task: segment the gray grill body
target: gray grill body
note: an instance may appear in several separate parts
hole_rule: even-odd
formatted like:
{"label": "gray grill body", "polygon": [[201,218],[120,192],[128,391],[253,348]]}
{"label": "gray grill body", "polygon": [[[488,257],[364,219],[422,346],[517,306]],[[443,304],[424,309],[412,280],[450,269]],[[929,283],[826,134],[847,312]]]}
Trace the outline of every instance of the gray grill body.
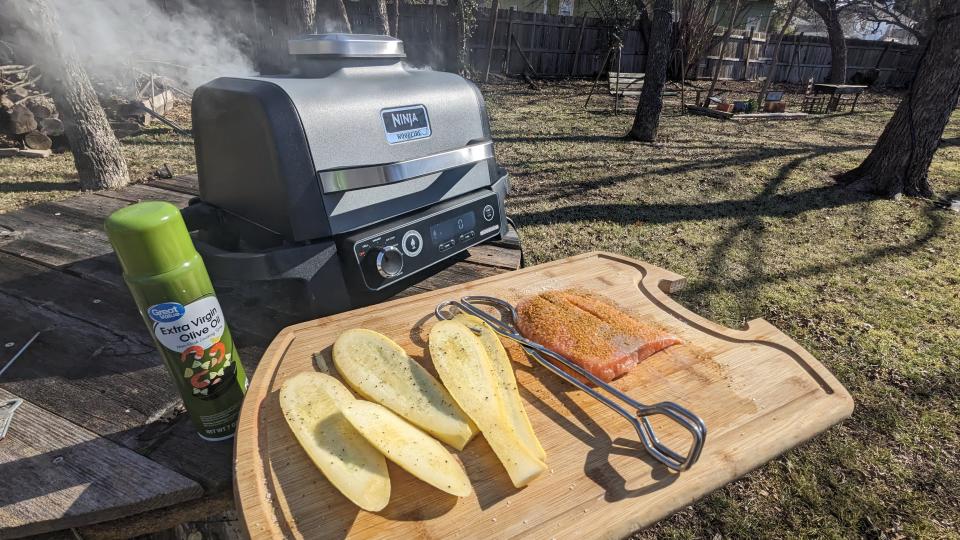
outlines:
{"label": "gray grill body", "polygon": [[[429,158],[491,141],[483,98],[473,84],[454,74],[409,68],[398,58],[307,57],[301,58],[299,74],[287,77],[219,78],[197,89],[193,102],[194,131],[202,200],[260,225],[289,241],[311,240],[348,232],[484,187],[492,187],[499,175],[492,157],[441,170],[429,167]],[[351,170],[395,165],[418,160],[428,163],[418,171],[430,173],[379,185],[337,190],[325,189],[321,179],[324,174],[348,176]],[[381,111],[409,106],[423,106],[428,114],[431,136],[392,144],[387,139]]]}
{"label": "gray grill body", "polygon": [[[182,212],[230,320],[241,324],[250,310],[269,314],[270,329],[259,319],[257,330],[271,333],[293,323],[378,302],[404,289],[406,276],[430,270],[474,243],[506,233],[505,203],[508,175],[496,165],[484,101],[475,85],[453,74],[413,69],[403,63],[403,42],[385,36],[317,35],[290,41],[291,54],[297,56],[297,72],[285,77],[241,77],[217,79],[197,89],[193,101],[193,127],[201,197]],[[473,208],[497,216],[479,224],[476,237],[459,238],[454,249],[425,244],[418,258],[408,258],[407,273],[392,280],[369,284],[369,265],[360,257],[366,242],[390,241],[418,226],[425,243],[430,238],[429,223],[418,217],[439,222]],[[413,131],[390,132],[398,121],[387,113],[395,110],[408,115]]]}

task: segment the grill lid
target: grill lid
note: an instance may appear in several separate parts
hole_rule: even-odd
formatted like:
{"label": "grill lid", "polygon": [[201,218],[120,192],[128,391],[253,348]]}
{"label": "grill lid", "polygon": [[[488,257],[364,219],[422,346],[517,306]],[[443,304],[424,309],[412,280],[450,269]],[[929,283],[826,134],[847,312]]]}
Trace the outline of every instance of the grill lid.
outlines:
{"label": "grill lid", "polygon": [[335,58],[406,58],[402,41],[393,37],[382,35],[360,34],[328,33],[326,34],[310,34],[288,40],[288,50],[291,55],[300,56],[319,56]]}

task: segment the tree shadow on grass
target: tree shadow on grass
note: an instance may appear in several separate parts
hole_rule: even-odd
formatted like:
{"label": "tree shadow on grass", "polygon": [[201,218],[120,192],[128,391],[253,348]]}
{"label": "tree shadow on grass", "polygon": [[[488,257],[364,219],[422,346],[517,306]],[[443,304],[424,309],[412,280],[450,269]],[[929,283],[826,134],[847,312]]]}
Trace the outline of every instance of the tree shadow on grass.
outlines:
{"label": "tree shadow on grass", "polygon": [[[519,203],[529,200],[546,201],[565,200],[583,192],[611,186],[645,176],[654,177],[707,170],[711,171],[728,167],[741,167],[772,159],[793,157],[756,197],[749,199],[690,205],[654,205],[634,204],[573,205],[537,213],[519,214],[515,216],[520,224],[541,224],[563,221],[590,220],[593,215],[605,220],[612,215],[623,216],[623,223],[632,223],[641,220],[654,223],[689,220],[732,217],[754,213],[749,207],[772,206],[770,217],[776,217],[778,211],[789,217],[790,211],[803,212],[808,204],[829,206],[846,204],[846,200],[815,203],[821,194],[832,192],[832,187],[815,189],[803,194],[777,195],[777,191],[787,179],[790,173],[808,159],[818,156],[867,148],[871,145],[853,144],[840,146],[811,145],[789,148],[778,147],[764,148],[749,147],[742,151],[721,154],[711,158],[678,163],[667,159],[648,159],[644,161],[645,169],[581,180],[561,181],[550,187],[526,193],[517,193],[511,198]],[[600,167],[595,161],[584,162],[583,158],[562,158],[558,160],[545,160],[530,162],[534,164],[543,163],[545,167],[519,172],[517,177],[573,171],[586,176]],[[614,166],[627,166],[634,158],[614,158],[605,161],[604,170]]]}
{"label": "tree shadow on grass", "polygon": [[76,191],[80,189],[79,181],[59,181],[27,180],[18,182],[4,182],[0,183],[0,193],[26,193],[68,191]]}
{"label": "tree shadow on grass", "polygon": [[[726,291],[736,291],[746,312],[756,312],[759,308],[759,289],[763,285],[872,264],[884,258],[909,255],[922,247],[943,229],[946,218],[932,209],[927,213],[932,224],[926,232],[903,244],[886,246],[828,264],[812,264],[784,272],[768,273],[764,267],[764,219],[790,219],[807,212],[843,206],[873,200],[872,196],[842,188],[832,184],[790,193],[778,193],[793,172],[807,160],[819,155],[868,147],[868,145],[849,145],[838,147],[821,147],[794,149],[765,149],[759,152],[744,152],[696,163],[687,163],[662,167],[653,174],[676,174],[697,169],[705,169],[762,160],[772,157],[794,156],[765,185],[761,192],[750,198],[698,203],[650,203],[640,202],[622,203],[576,204],[540,211],[514,214],[513,218],[522,226],[591,221],[614,222],[625,226],[637,223],[666,224],[693,221],[737,219],[736,225],[714,245],[708,257],[709,279],[685,290],[685,296],[693,297]],[[743,236],[747,243],[746,277],[732,280],[723,278],[734,248]],[[588,182],[592,187],[600,187],[634,177],[640,173],[602,177]],[[541,192],[535,195],[542,199],[559,198],[570,194],[568,190],[559,196]],[[578,183],[577,187],[582,190],[585,183]]]}
{"label": "tree shadow on grass", "polygon": [[941,139],[939,146],[941,148],[945,147],[960,146],[960,137],[954,137],[950,138],[945,138]]}

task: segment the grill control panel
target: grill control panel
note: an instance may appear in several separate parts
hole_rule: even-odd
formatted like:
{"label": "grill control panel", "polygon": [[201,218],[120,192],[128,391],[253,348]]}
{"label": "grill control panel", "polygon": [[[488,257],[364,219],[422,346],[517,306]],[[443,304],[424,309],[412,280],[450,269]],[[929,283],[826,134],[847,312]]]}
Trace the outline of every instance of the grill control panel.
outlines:
{"label": "grill control panel", "polygon": [[351,253],[366,287],[372,290],[378,290],[452,256],[472,246],[499,235],[502,218],[496,194],[488,190],[482,190],[449,200],[419,212],[343,238],[345,253]]}

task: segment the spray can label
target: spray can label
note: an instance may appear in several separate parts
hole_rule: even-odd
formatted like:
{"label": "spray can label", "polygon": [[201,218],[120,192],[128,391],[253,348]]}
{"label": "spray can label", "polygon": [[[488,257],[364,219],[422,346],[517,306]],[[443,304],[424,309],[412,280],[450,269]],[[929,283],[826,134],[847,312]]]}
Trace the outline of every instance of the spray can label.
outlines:
{"label": "spray can label", "polygon": [[232,436],[236,427],[236,418],[248,383],[236,353],[220,304],[215,296],[207,295],[185,305],[177,302],[164,302],[147,307],[146,314],[153,323],[153,335],[164,351],[168,366],[173,372],[187,409],[202,437],[215,440]]}

